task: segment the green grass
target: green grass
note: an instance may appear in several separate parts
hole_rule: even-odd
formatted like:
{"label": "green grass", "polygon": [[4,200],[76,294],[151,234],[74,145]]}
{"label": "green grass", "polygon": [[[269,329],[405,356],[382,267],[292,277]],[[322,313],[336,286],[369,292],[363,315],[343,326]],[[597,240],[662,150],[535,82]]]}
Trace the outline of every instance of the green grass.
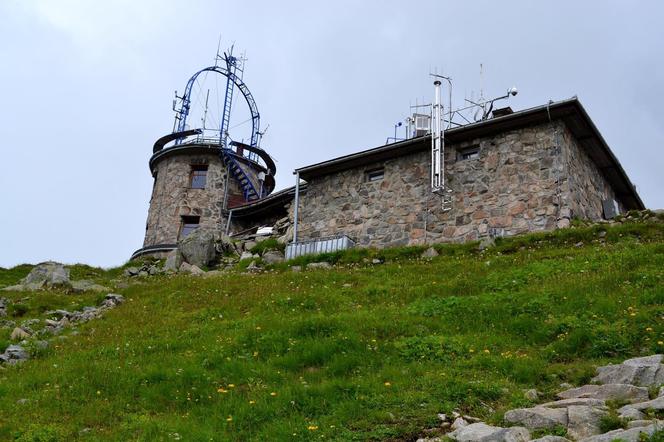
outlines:
{"label": "green grass", "polygon": [[[475,244],[435,246],[442,255],[429,261],[420,260],[421,247],[380,250],[362,249],[295,260],[298,265],[325,259],[338,265],[333,270],[293,272],[283,264],[261,274],[233,272],[210,278],[168,274],[144,279],[120,291],[128,301],[100,319],[78,326],[78,334],[57,341],[28,363],[0,371],[0,440],[302,440],[411,440],[436,423],[436,413],[459,410],[497,424],[509,408],[532,405],[523,396],[523,389],[536,388],[545,400],[552,399],[563,381],[577,385],[588,381],[599,364],[664,351],[664,226],[656,222],[638,222],[614,226],[589,226],[498,241],[497,247],[480,253]],[[28,296],[26,317],[40,315],[39,303],[67,305],[78,298],[57,292],[9,293],[13,300]],[[121,270],[93,270],[95,280],[112,288]],[[14,284],[24,271],[0,269],[0,282]],[[385,264],[370,264],[375,257]],[[96,302],[90,297],[75,302]]]}

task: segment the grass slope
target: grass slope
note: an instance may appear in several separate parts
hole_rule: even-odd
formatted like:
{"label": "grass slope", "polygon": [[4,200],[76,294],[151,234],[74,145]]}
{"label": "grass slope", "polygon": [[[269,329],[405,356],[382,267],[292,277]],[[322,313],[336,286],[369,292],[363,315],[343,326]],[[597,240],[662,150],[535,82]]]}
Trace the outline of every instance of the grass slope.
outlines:
{"label": "grass slope", "polygon": [[[646,223],[584,227],[500,241],[497,247],[478,254],[474,245],[438,247],[442,255],[429,262],[416,259],[421,247],[383,251],[359,250],[325,256],[338,264],[334,270],[295,273],[283,267],[259,275],[232,273],[209,278],[176,275],[150,277],[119,291],[128,301],[98,320],[80,326],[23,365],[0,370],[0,440],[273,440],[411,440],[428,426],[436,425],[436,413],[459,409],[497,424],[506,409],[528,405],[522,389],[535,388],[552,398],[562,382],[587,383],[597,364],[664,351],[664,224]],[[40,304],[68,306],[73,302],[95,301],[94,295],[11,293],[3,295],[30,305],[23,317],[43,315]],[[77,267],[79,273],[110,286],[117,282],[119,272]],[[0,282],[14,284],[29,268],[0,270]],[[365,262],[377,256],[386,263],[373,266]]]}

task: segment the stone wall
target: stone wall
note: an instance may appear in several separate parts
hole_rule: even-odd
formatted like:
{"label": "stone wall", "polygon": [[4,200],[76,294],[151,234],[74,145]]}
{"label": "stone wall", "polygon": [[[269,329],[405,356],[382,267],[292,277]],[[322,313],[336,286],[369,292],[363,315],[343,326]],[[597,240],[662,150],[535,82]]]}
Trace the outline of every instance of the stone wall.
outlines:
{"label": "stone wall", "polygon": [[[219,229],[225,227],[225,218],[222,214],[227,171],[220,158],[217,150],[212,150],[208,153],[193,149],[160,157],[154,168],[155,178],[146,227],[144,247],[153,245],[177,243],[183,216],[200,216],[200,227]],[[190,187],[192,165],[208,165],[206,184],[205,189],[194,189]],[[236,180],[231,176],[229,180],[229,198],[242,196],[242,192]],[[250,172],[252,170],[244,163],[245,171]]]}
{"label": "stone wall", "polygon": [[[570,168],[569,161],[576,161],[582,153],[574,143],[562,122],[553,122],[446,146],[446,183],[453,190],[451,210],[443,211],[440,198],[431,193],[429,177],[430,151],[426,149],[366,167],[350,169],[339,173],[310,179],[306,194],[301,196],[300,239],[346,234],[363,246],[392,246],[432,242],[473,240],[490,235],[507,236],[532,231],[548,230],[568,225],[570,214],[561,209],[565,201],[582,203],[580,198],[602,200],[599,196],[593,197],[591,187],[582,198],[577,183],[593,182],[592,165]],[[384,166],[384,178],[376,182],[365,182],[366,171]],[[459,160],[459,151],[475,146],[479,146],[479,158]],[[570,182],[568,173],[582,175]]]}
{"label": "stone wall", "polygon": [[[563,134],[565,141],[563,145],[567,148],[564,153],[567,172],[569,177],[568,196],[567,206],[570,212],[568,216],[592,220],[600,220],[604,217],[602,200],[609,199],[616,199],[615,194],[611,186],[590,157],[570,132],[566,129]],[[619,201],[620,211],[624,209]]]}

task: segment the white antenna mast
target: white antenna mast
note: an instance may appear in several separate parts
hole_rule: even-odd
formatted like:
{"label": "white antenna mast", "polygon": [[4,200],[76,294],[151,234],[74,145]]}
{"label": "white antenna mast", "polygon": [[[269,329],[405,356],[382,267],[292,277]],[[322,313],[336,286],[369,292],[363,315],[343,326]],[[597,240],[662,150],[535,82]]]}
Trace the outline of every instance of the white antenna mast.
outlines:
{"label": "white antenna mast", "polygon": [[[451,190],[445,186],[444,157],[445,140],[444,135],[445,130],[444,123],[444,108],[441,98],[441,79],[448,81],[450,88],[450,100],[451,98],[451,78],[436,74],[430,74],[435,78],[434,83],[434,102],[432,106],[432,118],[431,125],[432,129],[431,168],[431,187],[433,193],[441,195],[442,201],[442,209],[445,211],[451,210]],[[449,115],[450,121],[452,116],[451,111]]]}

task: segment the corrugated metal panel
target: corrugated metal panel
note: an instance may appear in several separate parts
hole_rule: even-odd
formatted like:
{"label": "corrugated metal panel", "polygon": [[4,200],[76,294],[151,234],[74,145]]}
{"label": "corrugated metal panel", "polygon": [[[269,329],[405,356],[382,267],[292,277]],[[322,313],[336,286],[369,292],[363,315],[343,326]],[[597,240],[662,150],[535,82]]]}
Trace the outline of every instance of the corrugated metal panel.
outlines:
{"label": "corrugated metal panel", "polygon": [[340,236],[329,237],[310,240],[300,241],[288,244],[286,248],[286,259],[292,259],[304,255],[325,253],[348,249],[355,246],[355,242],[345,235],[338,235]]}

